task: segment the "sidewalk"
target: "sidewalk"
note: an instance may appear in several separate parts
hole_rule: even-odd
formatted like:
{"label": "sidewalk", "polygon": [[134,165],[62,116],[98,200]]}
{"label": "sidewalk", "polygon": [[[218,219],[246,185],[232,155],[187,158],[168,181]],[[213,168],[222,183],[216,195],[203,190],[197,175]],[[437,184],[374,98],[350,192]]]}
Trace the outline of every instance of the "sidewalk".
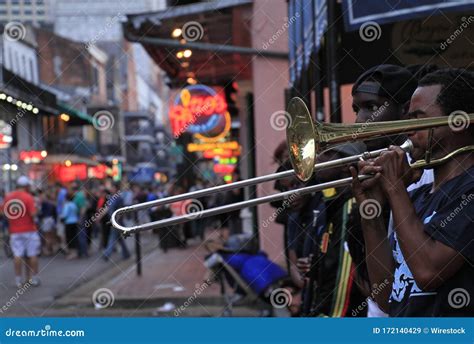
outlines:
{"label": "sidewalk", "polygon": [[[137,276],[134,265],[117,272],[106,273],[59,299],[57,303],[58,308],[69,309],[81,315],[107,316],[123,316],[127,317],[142,316],[221,316],[224,308],[224,300],[220,293],[220,287],[217,283],[213,284],[206,283],[207,270],[203,263],[205,257],[208,253],[200,240],[191,239],[186,249],[173,248],[166,253],[159,249],[154,249],[143,255],[143,276]],[[249,309],[245,307],[239,307],[234,312],[234,316],[257,316],[258,312],[254,309]],[[106,307],[94,307],[92,300],[94,294],[101,292],[106,299],[107,303]]]}
{"label": "sidewalk", "polygon": [[[109,263],[103,260],[97,246],[94,246],[92,253],[89,257],[70,261],[66,260],[64,255],[59,253],[51,257],[39,257],[39,274],[42,284],[38,287],[29,286],[19,289],[14,284],[13,260],[7,258],[0,249],[0,317],[19,316],[44,316],[54,311],[58,298],[75,290],[108,271],[126,269],[135,262],[133,237],[125,240],[133,256],[126,261],[120,261],[120,253],[115,253]],[[157,246],[158,242],[155,236],[150,233],[142,237],[142,249],[144,253]]]}

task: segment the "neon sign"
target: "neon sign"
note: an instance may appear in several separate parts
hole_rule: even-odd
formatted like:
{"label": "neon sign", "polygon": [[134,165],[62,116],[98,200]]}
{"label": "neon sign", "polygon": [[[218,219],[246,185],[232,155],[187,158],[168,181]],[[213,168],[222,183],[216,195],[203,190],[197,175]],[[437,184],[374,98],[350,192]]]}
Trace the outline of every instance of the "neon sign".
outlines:
{"label": "neon sign", "polygon": [[26,164],[34,163],[38,163],[45,159],[47,155],[47,152],[43,150],[44,151],[20,151],[19,158],[22,161]]}
{"label": "neon sign", "polygon": [[181,90],[175,98],[173,105],[170,106],[169,115],[172,129],[174,137],[177,138],[185,132],[193,133],[196,138],[203,142],[215,142],[225,137],[230,129],[231,121],[224,95],[212,88],[204,85],[191,85]]}

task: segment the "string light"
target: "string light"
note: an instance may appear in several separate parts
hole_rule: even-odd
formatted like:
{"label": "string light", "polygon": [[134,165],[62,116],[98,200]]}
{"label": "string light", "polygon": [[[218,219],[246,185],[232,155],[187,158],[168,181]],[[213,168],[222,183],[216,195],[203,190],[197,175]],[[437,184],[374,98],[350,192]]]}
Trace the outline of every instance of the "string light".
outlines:
{"label": "string light", "polygon": [[64,113],[63,112],[60,116],[60,119],[64,121],[64,122],[68,122],[70,120],[70,116],[68,114]]}
{"label": "string light", "polygon": [[7,101],[5,102],[11,103],[15,105],[19,108],[21,108],[25,110],[30,111],[34,114],[38,114],[39,113],[39,109],[31,104],[29,104],[4,93],[0,93],[0,101]]}
{"label": "string light", "polygon": [[176,38],[180,37],[182,33],[182,29],[180,28],[175,28],[172,32],[171,36],[174,38]]}

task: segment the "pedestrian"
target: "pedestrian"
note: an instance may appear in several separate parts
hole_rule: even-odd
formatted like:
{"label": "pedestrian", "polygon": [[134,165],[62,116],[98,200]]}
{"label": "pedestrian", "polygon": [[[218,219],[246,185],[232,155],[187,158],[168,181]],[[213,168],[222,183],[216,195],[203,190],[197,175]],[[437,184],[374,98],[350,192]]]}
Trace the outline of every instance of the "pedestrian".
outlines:
{"label": "pedestrian", "polygon": [[[56,186],[57,191],[56,200],[56,214],[61,215],[66,199],[68,190],[61,183],[57,183]],[[64,222],[58,220],[57,225],[57,234],[58,236],[60,249],[67,254],[67,247]]]}
{"label": "pedestrian", "polygon": [[[128,259],[131,255],[127,247],[124,239],[120,233],[115,228],[110,228],[110,233],[107,246],[103,254],[103,259],[108,261],[113,252],[117,242],[120,244],[122,251],[122,256],[123,260]],[[111,227],[110,220],[113,213],[116,210],[122,207],[124,203],[119,184],[112,184],[111,188],[111,192],[110,196],[105,205],[106,207],[106,212],[105,216],[108,218],[107,225]]]}
{"label": "pedestrian", "polygon": [[77,239],[78,247],[78,253],[79,257],[87,257],[88,255],[87,233],[85,228],[86,214],[88,203],[86,195],[84,191],[84,187],[78,184],[73,185],[73,190],[74,194],[73,201],[76,205],[78,209],[78,241]]}
{"label": "pedestrian", "polygon": [[19,288],[23,286],[22,276],[23,258],[25,258],[26,277],[30,284],[34,286],[40,286],[40,281],[38,274],[38,258],[41,248],[41,242],[34,219],[37,212],[35,205],[33,196],[30,191],[30,181],[28,177],[24,176],[20,176],[17,181],[17,189],[7,194],[2,207],[2,212],[8,220],[10,237],[10,244],[14,257],[15,285]]}
{"label": "pedestrian", "polygon": [[55,245],[57,241],[56,230],[56,224],[57,218],[56,207],[53,200],[53,195],[51,191],[40,192],[40,211],[39,215],[40,225],[40,229],[44,239],[44,245],[43,252],[45,256],[51,256],[55,251]]}
{"label": "pedestrian", "polygon": [[109,196],[108,190],[102,185],[99,189],[97,204],[96,211],[99,216],[96,220],[96,222],[100,228],[101,239],[100,247],[105,250],[106,249],[110,232],[110,227],[107,223],[108,219],[104,215],[106,212],[106,207],[105,209],[106,202]]}
{"label": "pedestrian", "polygon": [[73,200],[75,195],[71,192],[68,192],[64,206],[60,217],[63,222],[65,226],[65,230],[66,242],[68,250],[67,260],[75,259],[79,257],[78,250],[78,230],[79,214],[79,210],[76,204]]}

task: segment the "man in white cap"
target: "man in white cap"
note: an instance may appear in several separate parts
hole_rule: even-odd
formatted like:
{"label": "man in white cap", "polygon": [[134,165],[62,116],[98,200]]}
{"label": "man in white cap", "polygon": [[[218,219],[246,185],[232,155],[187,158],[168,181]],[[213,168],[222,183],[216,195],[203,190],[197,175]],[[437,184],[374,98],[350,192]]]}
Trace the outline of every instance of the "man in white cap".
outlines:
{"label": "man in white cap", "polygon": [[20,288],[23,284],[22,277],[22,272],[23,258],[26,257],[25,262],[27,280],[32,286],[37,286],[41,283],[38,277],[38,257],[41,247],[41,243],[37,228],[33,218],[37,213],[33,196],[29,191],[30,181],[28,177],[24,176],[20,176],[17,181],[17,189],[6,195],[1,210],[4,215],[8,219],[10,236],[10,243],[14,257],[15,281],[15,285]]}

